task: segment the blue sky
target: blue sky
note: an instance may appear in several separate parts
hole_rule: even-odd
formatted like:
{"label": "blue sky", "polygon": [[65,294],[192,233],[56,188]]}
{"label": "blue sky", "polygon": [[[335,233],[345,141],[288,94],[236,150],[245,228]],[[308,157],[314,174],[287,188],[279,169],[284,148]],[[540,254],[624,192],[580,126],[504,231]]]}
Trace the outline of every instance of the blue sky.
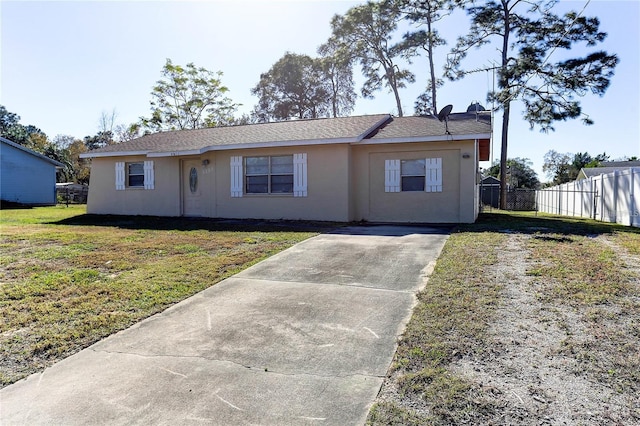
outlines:
{"label": "blue sky", "polygon": [[[4,1],[0,2],[1,41],[0,66],[0,104],[21,116],[21,123],[39,126],[51,139],[59,133],[79,138],[97,133],[101,112],[117,111],[116,123],[129,124],[149,113],[150,92],[167,58],[180,65],[191,62],[211,70],[223,72],[222,82],[230,89],[229,97],[243,105],[238,112],[249,112],[257,100],[249,91],[259,80],[260,73],[268,70],[286,51],[315,55],[316,49],[330,34],[330,19],[335,14],[342,14],[360,2],[329,0],[295,0],[144,1]],[[640,2],[636,1],[561,1],[556,11],[580,10],[587,4],[585,15],[599,17],[602,30],[610,34],[600,48],[619,54],[620,62],[610,88],[603,98],[591,95],[582,98],[583,109],[596,123],[585,127],[579,120],[557,123],[555,131],[547,134],[531,129],[521,118],[519,102],[512,111],[510,128],[509,157],[529,158],[543,182],[543,155],[550,150],[573,153],[587,151],[593,155],[606,151],[612,159],[640,154]],[[486,105],[486,92],[492,88],[492,73],[480,72],[458,82],[447,82],[439,93],[439,107],[452,103],[455,111],[463,111],[474,100]],[[417,58],[411,66],[418,81],[401,92],[404,113],[412,113],[415,98],[423,91],[427,76],[427,60]],[[396,113],[393,96],[383,90],[372,100],[359,99],[352,114]],[[466,15],[458,13],[442,21],[439,30],[452,46],[457,36],[466,31]],[[470,54],[468,68],[487,66],[499,56],[490,49]],[[493,158],[499,158],[500,111],[495,120]],[[448,46],[438,50],[437,69],[442,67]],[[363,81],[356,68],[357,83]],[[585,51],[577,50],[570,53],[577,56]]]}

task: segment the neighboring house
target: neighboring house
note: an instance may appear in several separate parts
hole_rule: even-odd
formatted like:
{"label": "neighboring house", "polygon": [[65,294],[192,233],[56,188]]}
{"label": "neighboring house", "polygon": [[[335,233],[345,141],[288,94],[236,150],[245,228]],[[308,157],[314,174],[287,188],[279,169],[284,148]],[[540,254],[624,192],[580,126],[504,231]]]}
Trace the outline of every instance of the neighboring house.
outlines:
{"label": "neighboring house", "polygon": [[430,117],[393,117],[387,114],[311,120],[300,120],[158,133],[84,153],[81,158],[92,158],[88,208],[89,213],[130,215],[197,216],[216,218],[245,218],[302,220],[447,223],[474,222],[478,213],[478,160],[489,160],[490,113],[461,113],[449,115],[447,134],[444,123]]}
{"label": "neighboring house", "polygon": [[640,161],[621,161],[619,162],[603,162],[600,167],[586,168],[582,168],[578,174],[575,180],[581,180],[586,179],[604,174],[623,171],[634,167],[636,168],[640,167]]}
{"label": "neighboring house", "polygon": [[3,201],[35,206],[56,205],[56,168],[64,167],[64,165],[41,154],[26,148],[5,138],[0,137],[0,199]]}

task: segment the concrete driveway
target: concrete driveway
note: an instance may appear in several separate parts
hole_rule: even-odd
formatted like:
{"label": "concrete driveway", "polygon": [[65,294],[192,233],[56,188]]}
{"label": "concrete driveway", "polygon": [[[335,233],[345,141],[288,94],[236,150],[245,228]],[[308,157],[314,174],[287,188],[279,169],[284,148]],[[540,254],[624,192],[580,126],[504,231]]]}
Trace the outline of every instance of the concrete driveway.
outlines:
{"label": "concrete driveway", "polygon": [[410,316],[417,290],[421,288],[448,235],[448,230],[440,228],[397,226],[348,227],[309,239],[258,264],[128,329],[109,337],[37,374],[0,390],[0,425],[57,424],[61,425],[96,424],[124,425],[137,424],[304,425],[360,425],[365,422],[368,411],[380,388],[396,348],[396,341]]}

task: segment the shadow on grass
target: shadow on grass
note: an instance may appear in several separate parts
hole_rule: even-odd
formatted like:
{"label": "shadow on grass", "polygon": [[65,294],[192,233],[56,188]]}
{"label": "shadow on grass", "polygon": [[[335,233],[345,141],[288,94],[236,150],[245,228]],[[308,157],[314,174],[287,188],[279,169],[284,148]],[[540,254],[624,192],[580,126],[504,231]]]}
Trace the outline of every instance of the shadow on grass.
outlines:
{"label": "shadow on grass", "polygon": [[[640,234],[640,228],[596,221],[591,219],[546,215],[533,212],[513,212],[499,211],[490,213],[481,213],[475,224],[463,225],[458,230],[464,232],[515,232],[527,234],[553,234],[570,235],[591,236],[595,237],[599,235],[620,232]],[[546,238],[562,239],[564,237],[539,237]]]}
{"label": "shadow on grass", "polygon": [[249,232],[253,231],[268,232],[327,232],[344,225],[330,222],[271,220],[229,219],[195,218],[169,217],[145,216],[131,216],[85,214],[51,222],[47,224],[77,226],[101,226],[140,230],[173,230],[182,231],[197,230],[220,231],[236,231]]}

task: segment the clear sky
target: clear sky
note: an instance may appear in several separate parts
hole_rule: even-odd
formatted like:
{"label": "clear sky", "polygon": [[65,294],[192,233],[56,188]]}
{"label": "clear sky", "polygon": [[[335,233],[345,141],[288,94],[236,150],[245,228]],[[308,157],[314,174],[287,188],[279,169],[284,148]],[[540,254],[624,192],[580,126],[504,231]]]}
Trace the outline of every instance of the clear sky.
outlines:
{"label": "clear sky", "polygon": [[[316,50],[330,35],[330,19],[335,14],[342,14],[359,2],[337,0],[111,1],[2,1],[0,5],[1,39],[0,104],[21,117],[21,124],[38,126],[51,138],[61,134],[82,138],[97,133],[101,112],[117,111],[116,124],[129,124],[149,114],[150,93],[167,58],[180,65],[192,62],[213,71],[223,71],[222,82],[231,90],[228,94],[234,102],[243,104],[238,113],[249,112],[257,101],[249,92],[258,82],[260,73],[267,71],[287,51],[315,56]],[[542,181],[546,180],[542,171],[543,155],[550,150],[573,153],[586,151],[594,155],[605,151],[613,159],[640,154],[640,1],[577,0],[560,2],[557,12],[573,9],[579,11],[587,4],[584,15],[600,17],[601,30],[610,34],[600,48],[619,54],[620,62],[608,92],[601,98],[590,94],[582,99],[583,109],[596,123],[586,127],[578,120],[556,123],[556,131],[546,134],[532,129],[522,120],[519,102],[512,110],[510,129],[509,157],[529,158]],[[486,93],[491,89],[493,78],[490,72],[480,72],[458,82],[447,82],[439,93],[439,108],[451,103],[456,111],[464,111],[473,100],[486,105]],[[450,44],[438,50],[437,68],[441,69],[445,56],[456,37],[467,32],[467,18],[462,12],[441,21],[438,29]],[[415,99],[424,89],[427,77],[427,61],[418,57],[411,66],[417,77],[416,83],[401,91],[404,113],[412,113]],[[374,100],[359,99],[352,114],[396,113],[394,98],[383,89]],[[471,54],[467,68],[485,67],[498,60],[498,52],[489,49]],[[497,112],[495,121],[493,158],[499,158],[501,112]],[[356,68],[357,83],[361,83],[360,71]],[[577,49],[572,55],[585,53]]]}

